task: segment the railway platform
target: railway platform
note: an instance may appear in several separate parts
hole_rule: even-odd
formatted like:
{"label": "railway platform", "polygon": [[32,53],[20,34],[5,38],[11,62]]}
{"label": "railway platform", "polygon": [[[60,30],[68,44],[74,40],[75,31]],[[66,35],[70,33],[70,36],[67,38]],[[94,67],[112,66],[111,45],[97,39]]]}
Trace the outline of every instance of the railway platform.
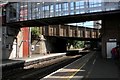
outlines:
{"label": "railway platform", "polygon": [[119,75],[120,70],[118,66],[114,61],[115,60],[110,59],[106,59],[102,58],[100,54],[102,53],[99,52],[92,52],[88,54],[79,59],[68,65],[63,68],[60,69],[56,71],[41,79],[39,80],[120,80],[120,73]]}
{"label": "railway platform", "polygon": [[50,53],[52,54],[43,55],[35,54],[37,55],[32,55],[32,57],[26,58],[12,59],[3,60],[2,63],[1,65],[0,63],[0,67],[1,67],[3,71],[7,71],[11,70],[9,71],[22,68],[31,68],[36,64],[48,61],[63,57],[64,55],[65,57],[66,53]]}
{"label": "railway platform", "polygon": [[[24,69],[33,68],[35,65],[36,67],[36,64],[46,63],[42,65],[45,65],[41,67],[43,67],[48,65],[52,63],[53,62],[53,63],[57,61],[54,61],[54,60],[65,57],[65,56],[74,55],[81,55],[79,54],[83,55],[90,52],[90,51],[75,50],[71,50],[63,53],[52,53],[44,55],[36,54],[31,55],[31,57],[23,58],[10,59],[4,60],[3,60],[1,65],[0,63],[0,69],[1,67],[3,71],[12,70],[20,68],[26,68]],[[52,62],[50,62],[51,60]]]}

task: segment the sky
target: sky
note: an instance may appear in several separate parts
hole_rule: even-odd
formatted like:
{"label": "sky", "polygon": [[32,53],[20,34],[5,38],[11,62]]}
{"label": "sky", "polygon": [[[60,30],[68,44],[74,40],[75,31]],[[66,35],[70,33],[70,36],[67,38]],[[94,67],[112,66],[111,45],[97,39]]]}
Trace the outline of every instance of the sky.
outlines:
{"label": "sky", "polygon": [[77,26],[75,25],[79,26],[83,26],[93,28],[93,21],[86,21],[88,22],[76,23],[71,23],[67,25],[72,25]]}
{"label": "sky", "polygon": [[[91,28],[94,28],[94,21],[85,21],[87,22],[83,22],[79,23],[81,22],[77,23],[71,23],[67,25],[70,25],[79,26],[83,26]],[[97,20],[100,22],[97,22],[101,24],[102,23],[101,20]]]}

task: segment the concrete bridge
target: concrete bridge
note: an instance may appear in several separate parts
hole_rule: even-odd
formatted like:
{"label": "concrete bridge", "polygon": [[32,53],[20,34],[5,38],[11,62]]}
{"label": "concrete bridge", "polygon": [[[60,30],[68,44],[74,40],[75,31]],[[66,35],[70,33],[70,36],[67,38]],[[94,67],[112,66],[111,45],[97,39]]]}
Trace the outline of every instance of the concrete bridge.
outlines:
{"label": "concrete bridge", "polygon": [[45,3],[39,2],[32,2],[14,3],[9,3],[9,4],[6,8],[6,15],[7,15],[6,19],[7,25],[11,26],[15,25],[26,26],[31,26],[50,25],[61,24],[70,23],[83,22],[87,21],[102,20],[108,17],[111,17],[118,16],[120,12],[119,9],[119,2],[104,2],[104,0],[102,0],[94,2],[89,1],[89,0],[85,2],[84,0],[79,0],[75,2],[43,2]]}
{"label": "concrete bridge", "polygon": [[38,29],[40,30],[41,34],[45,36],[59,37],[63,38],[62,37],[66,38],[64,37],[69,38],[84,39],[88,40],[86,39],[98,39],[99,37],[100,30],[99,29],[84,27],[75,26],[65,25],[51,25],[47,26],[40,26]]}

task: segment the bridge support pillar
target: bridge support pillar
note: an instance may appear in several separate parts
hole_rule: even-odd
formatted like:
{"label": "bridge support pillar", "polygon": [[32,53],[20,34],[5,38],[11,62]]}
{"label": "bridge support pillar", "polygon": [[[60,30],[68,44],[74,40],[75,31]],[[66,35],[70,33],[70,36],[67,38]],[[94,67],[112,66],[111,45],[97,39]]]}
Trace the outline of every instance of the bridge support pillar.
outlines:
{"label": "bridge support pillar", "polygon": [[2,26],[0,26],[0,60],[2,60]]}
{"label": "bridge support pillar", "polygon": [[23,35],[23,57],[28,57],[29,55],[29,27],[24,27],[23,29],[22,27]]}
{"label": "bridge support pillar", "polygon": [[102,38],[102,56],[105,58],[107,58],[107,55],[108,51],[110,55],[111,54],[110,51],[107,50],[107,46],[108,48],[107,43],[110,42],[116,42],[118,46],[119,42],[120,44],[120,36],[119,32],[120,28],[120,18],[109,18],[102,20],[102,28],[101,32]]}

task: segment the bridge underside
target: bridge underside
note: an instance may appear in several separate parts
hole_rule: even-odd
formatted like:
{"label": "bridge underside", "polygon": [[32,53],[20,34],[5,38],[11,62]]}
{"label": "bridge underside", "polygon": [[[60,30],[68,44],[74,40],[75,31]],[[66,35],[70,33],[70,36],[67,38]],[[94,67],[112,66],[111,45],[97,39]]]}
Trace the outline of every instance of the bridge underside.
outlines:
{"label": "bridge underside", "polygon": [[75,37],[69,37],[57,36],[45,36],[48,37],[54,37],[66,40],[74,40],[87,41],[101,41],[101,38],[87,38]]}
{"label": "bridge underside", "polygon": [[107,11],[99,12],[90,13],[80,14],[74,15],[62,16],[56,17],[46,18],[40,19],[30,20],[24,21],[14,22],[8,23],[5,25],[19,27],[26,26],[30,26],[28,27],[35,26],[40,26],[47,25],[51,25],[55,24],[53,25],[57,24],[55,25],[60,24],[73,23],[80,22],[91,21],[98,20],[102,20],[106,18],[111,17],[111,18],[114,17],[118,18],[120,11],[120,10],[115,10],[111,11]]}

